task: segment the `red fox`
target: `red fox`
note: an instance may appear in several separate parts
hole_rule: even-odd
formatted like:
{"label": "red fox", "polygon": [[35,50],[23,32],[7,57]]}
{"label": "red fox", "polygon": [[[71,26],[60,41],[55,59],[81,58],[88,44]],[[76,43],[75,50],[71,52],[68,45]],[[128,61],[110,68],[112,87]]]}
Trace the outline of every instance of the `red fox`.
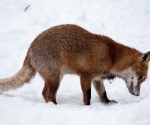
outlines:
{"label": "red fox", "polygon": [[5,91],[11,89],[15,89],[22,86],[24,83],[28,83],[35,75],[37,71],[41,76],[45,82],[45,85],[43,89],[42,94],[46,102],[52,102],[57,105],[56,98],[56,94],[60,84],[61,80],[65,74],[77,74],[80,78],[81,88],[83,93],[84,105],[90,105],[91,93],[91,84],[93,83],[98,95],[100,100],[105,103],[116,102],[108,99],[106,91],[103,83],[103,79],[111,79],[115,77],[121,77],[125,82],[129,91],[132,95],[139,96],[141,84],[147,77],[148,63],[150,59],[150,51],[146,53],[142,53],[135,49],[123,45],[116,42],[107,36],[99,35],[91,33],[84,29],[76,25],[69,24],[63,25],[55,26],[43,32],[34,39],[29,48],[22,67],[15,75],[9,78],[0,79],[0,91]]}

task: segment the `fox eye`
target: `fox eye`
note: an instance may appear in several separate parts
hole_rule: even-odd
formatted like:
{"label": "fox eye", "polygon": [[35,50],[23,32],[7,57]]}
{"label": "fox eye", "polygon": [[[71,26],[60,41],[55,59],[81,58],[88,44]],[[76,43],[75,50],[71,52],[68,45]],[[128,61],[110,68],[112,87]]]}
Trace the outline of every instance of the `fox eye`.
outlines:
{"label": "fox eye", "polygon": [[139,76],[138,80],[139,82],[143,82],[146,78],[145,76]]}
{"label": "fox eye", "polygon": [[139,80],[142,80],[144,77],[143,76],[139,76]]}

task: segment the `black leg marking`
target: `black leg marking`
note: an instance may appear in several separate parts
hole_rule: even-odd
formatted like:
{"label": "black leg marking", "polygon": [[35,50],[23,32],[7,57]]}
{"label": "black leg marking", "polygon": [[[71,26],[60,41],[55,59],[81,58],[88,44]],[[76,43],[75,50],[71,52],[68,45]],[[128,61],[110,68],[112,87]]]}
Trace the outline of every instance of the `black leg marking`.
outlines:
{"label": "black leg marking", "polygon": [[106,90],[103,94],[103,98],[106,103],[109,103],[110,101],[107,96]]}
{"label": "black leg marking", "polygon": [[103,96],[104,102],[108,104],[109,103],[118,103],[114,100],[110,100],[108,99],[106,91],[103,93]]}
{"label": "black leg marking", "polygon": [[92,88],[88,89],[86,93],[87,101],[87,105],[90,105],[91,93],[91,89]]}

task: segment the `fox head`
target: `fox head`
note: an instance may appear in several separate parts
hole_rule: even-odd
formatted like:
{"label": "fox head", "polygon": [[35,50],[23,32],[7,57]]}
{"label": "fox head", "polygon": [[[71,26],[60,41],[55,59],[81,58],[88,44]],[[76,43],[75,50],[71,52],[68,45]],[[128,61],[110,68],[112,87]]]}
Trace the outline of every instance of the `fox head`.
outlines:
{"label": "fox head", "polygon": [[125,77],[127,87],[129,91],[132,95],[139,96],[140,94],[140,89],[142,82],[146,80],[147,76],[148,67],[148,63],[150,60],[150,51],[146,53],[145,53],[140,57],[137,59],[136,63],[135,63],[130,67],[130,71],[127,72],[129,72],[126,78]]}

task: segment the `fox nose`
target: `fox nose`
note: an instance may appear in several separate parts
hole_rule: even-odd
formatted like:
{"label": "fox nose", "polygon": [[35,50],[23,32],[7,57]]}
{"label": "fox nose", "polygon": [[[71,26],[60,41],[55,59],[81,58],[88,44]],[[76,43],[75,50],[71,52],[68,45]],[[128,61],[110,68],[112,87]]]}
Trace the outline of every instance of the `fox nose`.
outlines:
{"label": "fox nose", "polygon": [[139,94],[135,94],[135,96],[139,96],[141,94],[137,93]]}

